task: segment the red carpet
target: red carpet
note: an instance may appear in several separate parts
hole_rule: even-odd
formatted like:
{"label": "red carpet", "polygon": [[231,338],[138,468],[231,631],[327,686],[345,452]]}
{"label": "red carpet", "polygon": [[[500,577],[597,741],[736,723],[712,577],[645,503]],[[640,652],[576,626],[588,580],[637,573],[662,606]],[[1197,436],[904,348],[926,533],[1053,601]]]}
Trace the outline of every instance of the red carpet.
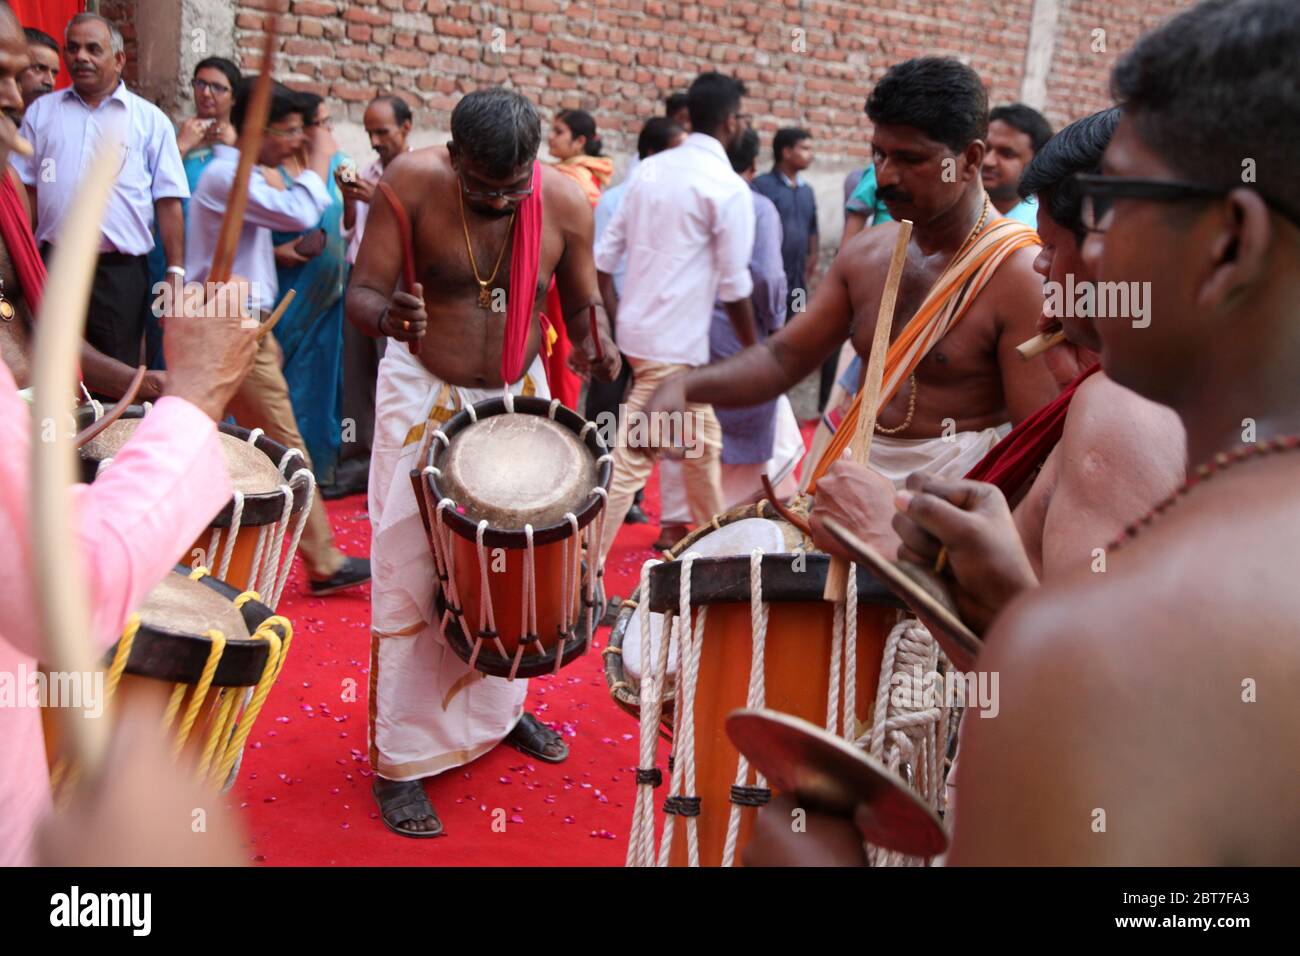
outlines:
{"label": "red carpet", "polygon": [[[252,733],[230,802],[250,838],[250,857],[260,864],[285,866],[500,865],[622,866],[633,800],[638,724],[608,698],[600,653],[609,631],[601,627],[586,655],[556,676],[532,680],[525,708],[564,734],[572,752],[565,763],[553,766],[502,745],[475,762],[427,781],[427,792],[445,827],[444,837],[423,840],[400,837],[384,828],[371,793],[366,733],[369,644],[369,587],[323,599],[306,596],[298,561],[279,608],[296,627],[288,661]],[[647,488],[645,507],[652,523],[623,527],[605,569],[610,595],[629,595],[658,532],[657,474]],[[339,544],[350,555],[368,555],[370,534],[363,495],[327,504]],[[501,820],[504,810],[505,832],[494,832],[493,819]]]}

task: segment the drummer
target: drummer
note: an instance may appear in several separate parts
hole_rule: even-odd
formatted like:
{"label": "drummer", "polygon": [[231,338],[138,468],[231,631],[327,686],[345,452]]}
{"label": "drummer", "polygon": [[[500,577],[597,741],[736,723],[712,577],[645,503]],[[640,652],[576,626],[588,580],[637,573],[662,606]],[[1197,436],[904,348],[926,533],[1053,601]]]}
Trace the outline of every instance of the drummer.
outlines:
{"label": "drummer", "polygon": [[[85,556],[84,578],[89,582],[93,633],[97,647],[107,650],[117,638],[127,616],[168,573],[227,503],[233,492],[215,427],[226,404],[252,362],[255,346],[254,332],[242,328],[241,317],[167,316],[166,358],[169,371],[165,392],[109,469],[92,484],[75,486],[69,497],[80,553]],[[5,545],[0,602],[6,613],[0,636],[0,674],[35,674],[41,656],[32,577],[27,562],[32,550],[29,525],[29,448],[35,426],[6,366],[0,365],[0,501],[0,541]],[[50,808],[50,793],[39,709],[22,706],[0,706],[0,803],[0,866],[31,863],[32,839],[38,820]],[[0,142],[13,133],[9,119],[0,117]],[[0,36],[0,60],[8,48]]]}
{"label": "drummer", "polygon": [[[539,354],[543,335],[535,318],[553,276],[563,305],[576,370],[612,381],[620,363],[603,314],[592,256],[593,220],[590,205],[574,182],[550,167],[535,167],[542,126],[533,103],[512,90],[492,88],[470,92],[459,101],[451,116],[451,143],[401,155],[388,166],[384,178],[408,213],[414,233],[414,295],[397,289],[405,245],[389,202],[373,204],[347,296],[348,319],[365,334],[392,338],[380,366],[374,443],[369,486],[373,557],[370,757],[375,773],[373,788],[386,826],[407,837],[433,837],[443,830],[420,780],[471,761],[505,739],[537,759],[557,763],[569,755],[561,735],[522,710],[528,682],[488,677],[467,668],[444,641],[433,606],[434,563],[408,476],[425,433],[468,404],[501,394],[504,386],[521,395],[548,395]],[[518,381],[503,381],[503,349],[523,344]],[[600,316],[601,353],[594,349],[587,316],[593,304]],[[509,341],[506,328],[521,328],[521,344]],[[526,468],[525,462],[503,461],[501,468]]]}
{"label": "drummer", "polygon": [[[1101,342],[1094,319],[1069,312],[1062,317],[1043,316],[1040,326],[1060,321],[1067,339],[1044,354],[1049,368],[1062,387],[1079,382],[1069,401],[1059,442],[1033,449],[1041,465],[1027,488],[1011,489],[1006,496],[994,484],[915,473],[897,498],[903,509],[882,542],[885,555],[904,547],[901,556],[933,567],[943,546],[955,581],[954,596],[967,624],[981,633],[1003,607],[1019,591],[1081,567],[1155,501],[1171,493],[1185,478],[1185,433],[1175,413],[1117,384],[1096,367]],[[1109,109],[1070,124],[1045,145],[1026,168],[1019,186],[1023,195],[1037,197],[1038,231],[1045,242],[1033,266],[1048,284],[1083,286],[1093,280],[1082,254],[1086,233],[1081,220],[1081,196],[1072,176],[1100,171],[1102,155],[1119,120],[1119,110]],[[827,516],[850,528],[864,527],[874,502],[872,482],[865,466],[844,461],[821,481],[811,522],[817,547],[848,557],[821,523]]]}

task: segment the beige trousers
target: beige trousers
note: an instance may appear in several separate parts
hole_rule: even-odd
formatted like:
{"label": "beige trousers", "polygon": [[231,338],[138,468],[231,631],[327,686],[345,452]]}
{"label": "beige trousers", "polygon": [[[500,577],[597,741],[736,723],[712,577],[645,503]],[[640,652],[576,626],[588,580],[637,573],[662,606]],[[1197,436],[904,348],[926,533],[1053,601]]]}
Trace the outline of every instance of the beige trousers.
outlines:
{"label": "beige trousers", "polygon": [[[658,385],[671,376],[686,371],[689,366],[628,357],[633,371],[633,383],[620,414],[620,427],[614,451],[613,468],[604,536],[600,549],[600,559],[603,564],[635,495],[652,473],[656,460],[653,450],[644,446],[650,426],[640,414]],[[686,447],[687,457],[681,459],[681,469],[692,519],[697,525],[706,523],[725,509],[721,477],[722,430],[711,406],[706,404],[691,404],[683,421],[668,424],[670,435],[676,429]]]}
{"label": "beige trousers", "polygon": [[[260,427],[269,438],[287,447],[302,450],[306,466],[310,469],[312,465],[298,428],[282,369],[283,359],[281,350],[273,334],[268,334],[261,340],[253,365],[227,409],[227,414],[233,415],[241,427],[250,428]],[[310,577],[320,579],[333,575],[342,565],[346,556],[335,546],[323,500],[318,491],[303,530],[298,549]]]}

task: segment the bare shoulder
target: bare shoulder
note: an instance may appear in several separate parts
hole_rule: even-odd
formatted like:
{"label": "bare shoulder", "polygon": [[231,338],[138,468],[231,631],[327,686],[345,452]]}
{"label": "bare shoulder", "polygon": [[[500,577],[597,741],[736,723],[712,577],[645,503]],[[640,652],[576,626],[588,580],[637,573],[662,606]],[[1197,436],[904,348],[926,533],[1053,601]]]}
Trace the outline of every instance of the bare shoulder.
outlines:
{"label": "bare shoulder", "polygon": [[445,146],[433,146],[405,152],[398,156],[385,168],[382,179],[393,187],[401,197],[414,199],[426,198],[429,190],[450,181],[454,176]]}
{"label": "bare shoulder", "polygon": [[568,218],[579,215],[584,208],[590,216],[590,204],[582,189],[574,179],[549,165],[543,163],[541,179],[545,208],[548,213]]}
{"label": "bare shoulder", "polygon": [[[1186,436],[1180,419],[1171,409],[1147,400],[1098,371],[1082,383],[1076,391],[1066,417],[1062,439],[1063,452],[1073,463],[1093,461],[1099,468],[1089,478],[1107,480],[1106,469],[1156,470],[1176,485],[1185,474]],[[1164,489],[1165,494],[1173,490],[1172,486]]]}
{"label": "bare shoulder", "polygon": [[900,226],[897,222],[892,221],[862,229],[842,245],[832,265],[856,271],[862,269],[887,269],[898,234]]}

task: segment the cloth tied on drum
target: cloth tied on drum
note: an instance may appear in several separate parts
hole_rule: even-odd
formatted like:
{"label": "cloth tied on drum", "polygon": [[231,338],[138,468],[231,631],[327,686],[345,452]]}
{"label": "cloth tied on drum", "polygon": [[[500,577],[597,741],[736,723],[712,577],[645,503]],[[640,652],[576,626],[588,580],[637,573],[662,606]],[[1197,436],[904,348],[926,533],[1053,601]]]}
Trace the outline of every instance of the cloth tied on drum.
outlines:
{"label": "cloth tied on drum", "polygon": [[[94,641],[105,651],[120,636],[124,622],[229,500],[232,492],[213,421],[192,405],[176,397],[164,397],[102,481],[72,489],[75,528],[89,586]],[[0,440],[8,452],[0,461],[0,539],[8,543],[8,565],[0,579],[0,603],[7,612],[0,630],[0,675],[35,674],[40,654],[34,588],[30,575],[29,468],[32,421],[7,368],[0,362]],[[39,707],[26,706],[29,687],[10,684],[16,698],[0,705],[0,838],[0,866],[28,864],[34,859],[31,841],[37,822],[50,806],[50,789]]]}
{"label": "cloth tied on drum", "polygon": [[[414,468],[427,431],[441,425],[467,405],[501,395],[501,388],[474,389],[448,385],[433,375],[406,349],[388,349],[379,365],[375,430],[369,485],[369,511],[372,528],[372,629],[370,679],[369,741],[371,765],[384,778],[396,780],[416,779],[445,771],[477,758],[503,740],[521,716],[528,681],[489,677],[468,667],[445,642],[435,604],[437,579],[434,562],[409,475]],[[510,389],[516,395],[549,397],[540,355]]]}
{"label": "cloth tied on drum", "polygon": [[[1037,233],[1022,224],[1003,218],[993,220],[964,250],[957,255],[933,285],[917,312],[889,347],[879,401],[881,409],[892,400],[902,384],[932,348],[959,322],[1004,261],[1019,249],[1040,244]],[[825,415],[814,440],[809,459],[815,462],[808,490],[815,494],[816,482],[845,451],[855,432],[861,396],[860,390],[831,434],[831,427]]]}

